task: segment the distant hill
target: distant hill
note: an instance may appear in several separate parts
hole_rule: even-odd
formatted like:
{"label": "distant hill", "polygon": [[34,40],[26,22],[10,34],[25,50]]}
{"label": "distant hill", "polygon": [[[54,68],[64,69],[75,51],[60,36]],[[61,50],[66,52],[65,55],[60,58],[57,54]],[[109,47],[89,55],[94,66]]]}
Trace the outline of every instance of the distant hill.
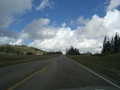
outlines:
{"label": "distant hill", "polygon": [[39,49],[33,47],[29,47],[24,45],[14,45],[7,44],[3,45],[0,45],[0,54],[5,55],[42,55],[46,54],[46,52]]}

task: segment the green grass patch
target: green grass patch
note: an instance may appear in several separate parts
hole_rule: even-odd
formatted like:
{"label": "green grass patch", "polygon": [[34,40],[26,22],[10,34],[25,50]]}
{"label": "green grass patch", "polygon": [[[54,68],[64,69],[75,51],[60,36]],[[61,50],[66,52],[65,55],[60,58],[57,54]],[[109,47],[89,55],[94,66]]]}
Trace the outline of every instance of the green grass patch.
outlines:
{"label": "green grass patch", "polygon": [[60,55],[57,55],[53,54],[55,55],[0,55],[0,68],[3,67],[14,65],[18,64],[25,63],[38,60],[42,60],[51,58],[59,56]]}
{"label": "green grass patch", "polygon": [[87,67],[92,69],[105,75],[112,78],[113,79],[119,82],[120,82],[120,54],[110,54],[106,55],[70,55],[66,57],[68,57]]}

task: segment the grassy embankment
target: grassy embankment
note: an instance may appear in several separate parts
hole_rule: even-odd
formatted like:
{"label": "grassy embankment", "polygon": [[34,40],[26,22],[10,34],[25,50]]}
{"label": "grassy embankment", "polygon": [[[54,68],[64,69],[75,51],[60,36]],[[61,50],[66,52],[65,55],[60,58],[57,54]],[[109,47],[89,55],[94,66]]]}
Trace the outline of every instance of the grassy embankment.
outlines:
{"label": "grassy embankment", "polygon": [[39,49],[33,47],[29,47],[24,45],[12,45],[6,44],[4,45],[0,45],[0,55],[42,55],[46,53],[46,52]]}
{"label": "grassy embankment", "polygon": [[52,55],[0,55],[0,68],[3,67],[14,65],[18,64],[25,63],[38,60],[42,60],[55,57],[60,56],[58,55],[54,55],[56,54]]}
{"label": "grassy embankment", "polygon": [[106,55],[69,55],[68,57],[87,67],[98,72],[102,73],[102,74],[112,78],[113,79],[119,82],[120,82],[120,54],[110,54]]}

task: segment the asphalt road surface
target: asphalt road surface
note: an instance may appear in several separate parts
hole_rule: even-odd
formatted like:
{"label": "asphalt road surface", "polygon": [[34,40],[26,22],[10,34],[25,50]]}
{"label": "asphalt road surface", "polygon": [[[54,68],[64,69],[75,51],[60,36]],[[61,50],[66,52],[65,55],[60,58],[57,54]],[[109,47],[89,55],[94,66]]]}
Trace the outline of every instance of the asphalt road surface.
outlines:
{"label": "asphalt road surface", "polygon": [[[95,73],[88,70],[82,66],[78,64],[72,60],[63,55],[56,58],[49,59],[36,61],[23,64],[13,66],[2,68],[0,70],[0,90],[50,90],[67,89],[78,88],[98,86],[115,87],[120,88],[119,85],[115,84],[104,78]],[[103,90],[102,88],[101,90]]]}

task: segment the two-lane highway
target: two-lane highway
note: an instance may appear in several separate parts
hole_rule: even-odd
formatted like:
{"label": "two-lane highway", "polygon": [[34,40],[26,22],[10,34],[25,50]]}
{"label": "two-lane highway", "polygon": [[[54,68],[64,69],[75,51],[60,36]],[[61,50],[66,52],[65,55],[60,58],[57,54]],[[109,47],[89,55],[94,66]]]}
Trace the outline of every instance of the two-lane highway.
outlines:
{"label": "two-lane highway", "polygon": [[62,56],[56,58],[31,62],[24,64],[14,66],[3,68],[0,69],[0,90],[8,90],[6,89],[13,90],[11,89],[18,90],[52,90],[61,89],[78,88],[85,87],[100,86],[115,87],[119,88],[119,86],[115,84],[110,82],[109,80],[105,80],[102,78],[91,72],[85,68],[76,63],[72,60],[68,58],[67,57],[62,55]]}

